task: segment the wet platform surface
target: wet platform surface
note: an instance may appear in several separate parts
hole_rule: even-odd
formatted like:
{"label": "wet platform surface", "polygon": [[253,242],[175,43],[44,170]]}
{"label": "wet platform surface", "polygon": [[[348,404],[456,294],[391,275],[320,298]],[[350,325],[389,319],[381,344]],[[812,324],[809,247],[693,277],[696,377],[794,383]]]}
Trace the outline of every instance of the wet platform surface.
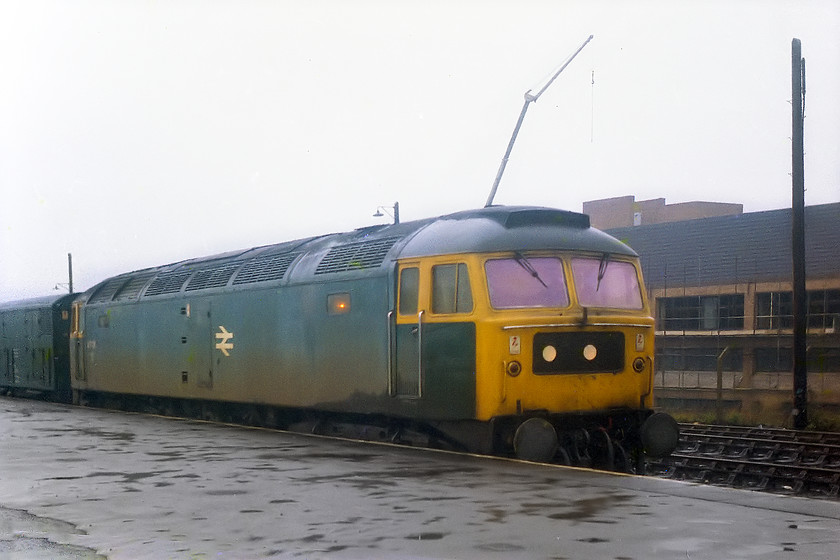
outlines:
{"label": "wet platform surface", "polygon": [[604,559],[837,558],[840,547],[840,502],[778,496],[669,481],[313,437],[278,432],[66,406],[0,397],[0,559],[256,559],[260,558],[515,559]]}

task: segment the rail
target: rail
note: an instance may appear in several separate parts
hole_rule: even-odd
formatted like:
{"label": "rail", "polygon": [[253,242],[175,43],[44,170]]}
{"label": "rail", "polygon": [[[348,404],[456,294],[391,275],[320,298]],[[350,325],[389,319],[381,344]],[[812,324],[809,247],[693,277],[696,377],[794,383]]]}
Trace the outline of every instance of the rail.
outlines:
{"label": "rail", "polygon": [[771,428],[680,424],[680,441],[674,453],[668,458],[649,461],[647,473],[656,476],[723,486],[837,500],[840,495],[840,433],[801,431]]}

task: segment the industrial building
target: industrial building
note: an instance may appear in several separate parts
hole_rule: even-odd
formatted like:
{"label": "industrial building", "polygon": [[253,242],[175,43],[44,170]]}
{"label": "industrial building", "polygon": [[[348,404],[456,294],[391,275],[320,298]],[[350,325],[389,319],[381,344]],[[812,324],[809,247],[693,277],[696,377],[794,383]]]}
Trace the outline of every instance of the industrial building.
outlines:
{"label": "industrial building", "polygon": [[[584,210],[593,211],[592,224],[627,223],[640,225],[607,228],[607,232],[630,245],[641,257],[648,294],[655,313],[657,336],[656,384],[658,405],[674,414],[736,422],[761,422],[786,426],[792,425],[793,403],[792,357],[792,294],[791,209],[743,213],[738,206],[713,203],[687,203],[670,212],[662,199],[636,203],[631,196],[584,204]],[[840,225],[840,203],[805,207],[805,246],[807,305],[808,406],[809,418],[818,425],[840,426]]]}

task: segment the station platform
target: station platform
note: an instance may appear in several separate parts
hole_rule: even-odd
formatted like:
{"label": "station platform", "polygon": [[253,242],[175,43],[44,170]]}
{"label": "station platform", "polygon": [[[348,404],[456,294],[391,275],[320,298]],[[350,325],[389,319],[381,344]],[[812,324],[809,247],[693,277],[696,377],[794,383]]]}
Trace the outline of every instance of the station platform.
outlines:
{"label": "station platform", "polygon": [[742,559],[838,558],[840,547],[840,502],[781,496],[673,481],[369,443],[61,405],[0,397],[0,559],[149,559],[455,559]]}

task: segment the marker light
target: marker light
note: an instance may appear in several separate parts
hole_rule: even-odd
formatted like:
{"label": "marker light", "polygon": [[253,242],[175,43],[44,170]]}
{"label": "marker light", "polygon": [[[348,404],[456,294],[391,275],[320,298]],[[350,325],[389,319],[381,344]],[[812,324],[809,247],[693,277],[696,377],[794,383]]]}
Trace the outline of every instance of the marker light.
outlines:
{"label": "marker light", "polygon": [[547,345],[547,346],[543,348],[542,355],[543,359],[547,362],[552,362],[556,359],[557,355],[557,351],[555,347],[551,345]]}
{"label": "marker light", "polygon": [[350,311],[350,293],[338,293],[328,295],[327,300],[327,305],[329,314],[344,314]]}

